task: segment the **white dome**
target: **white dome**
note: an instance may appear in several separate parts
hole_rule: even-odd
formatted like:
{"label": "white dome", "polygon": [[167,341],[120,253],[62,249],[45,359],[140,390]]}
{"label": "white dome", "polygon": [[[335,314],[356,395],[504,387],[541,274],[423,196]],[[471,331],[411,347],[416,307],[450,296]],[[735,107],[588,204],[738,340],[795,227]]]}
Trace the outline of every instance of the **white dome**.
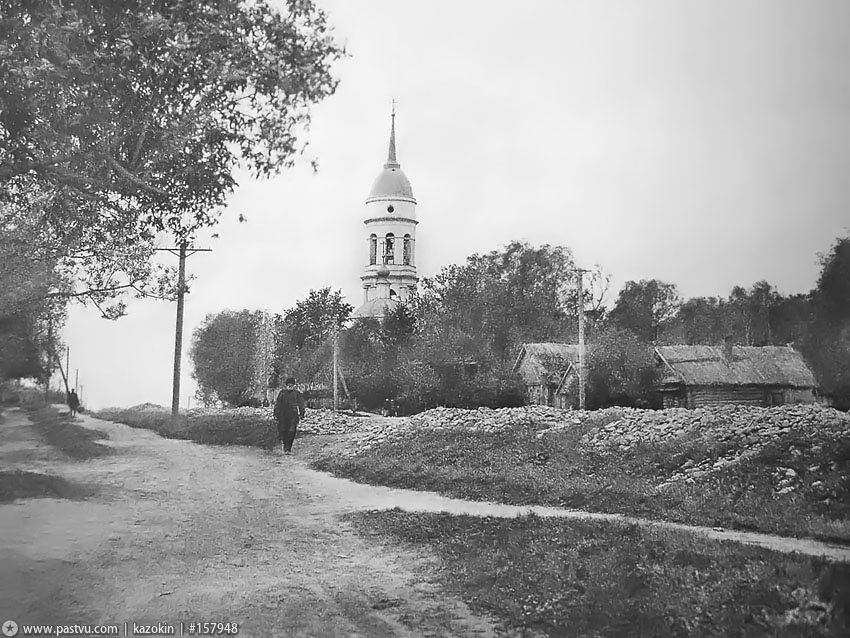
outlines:
{"label": "white dome", "polygon": [[390,167],[384,169],[375,180],[372,186],[367,202],[377,199],[394,199],[411,200],[415,201],[410,183],[403,171],[399,168]]}

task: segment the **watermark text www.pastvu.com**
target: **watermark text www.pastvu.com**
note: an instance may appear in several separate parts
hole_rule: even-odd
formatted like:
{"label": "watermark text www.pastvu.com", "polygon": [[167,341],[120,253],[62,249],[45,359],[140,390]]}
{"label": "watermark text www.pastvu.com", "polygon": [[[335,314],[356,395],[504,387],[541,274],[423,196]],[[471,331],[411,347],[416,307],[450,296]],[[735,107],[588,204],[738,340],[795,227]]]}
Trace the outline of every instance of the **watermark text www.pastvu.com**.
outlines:
{"label": "watermark text www.pastvu.com", "polygon": [[197,621],[172,623],[168,622],[147,623],[135,622],[125,622],[121,624],[104,625],[86,624],[52,624],[48,625],[30,624],[19,624],[14,620],[9,619],[2,622],[0,633],[4,638],[14,638],[18,636],[73,636],[89,638],[104,638],[118,636],[140,636],[153,635],[170,636],[237,635],[239,631],[239,624],[234,622]]}

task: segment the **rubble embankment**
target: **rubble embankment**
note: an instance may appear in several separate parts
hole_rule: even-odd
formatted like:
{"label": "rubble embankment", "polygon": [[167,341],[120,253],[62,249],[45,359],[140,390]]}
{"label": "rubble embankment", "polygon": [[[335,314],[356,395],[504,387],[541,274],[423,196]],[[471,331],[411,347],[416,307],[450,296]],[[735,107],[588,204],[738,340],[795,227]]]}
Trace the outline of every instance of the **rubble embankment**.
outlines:
{"label": "rubble embankment", "polygon": [[[412,435],[417,431],[463,430],[471,432],[494,433],[517,429],[532,429],[540,442],[557,445],[559,439],[570,434],[584,452],[596,454],[626,454],[649,448],[670,447],[672,470],[659,487],[663,488],[681,481],[692,482],[759,453],[766,447],[789,435],[795,440],[807,443],[806,457],[817,456],[824,446],[850,439],[850,415],[818,405],[791,405],[766,408],[733,405],[696,409],[645,410],[619,407],[583,412],[535,405],[516,408],[490,409],[465,409],[438,407],[410,417],[388,418],[355,417],[322,410],[309,410],[301,428],[307,434],[351,434],[351,439],[342,454],[352,455],[386,441]],[[800,484],[800,470],[789,465],[778,464],[772,471],[776,491],[783,494],[792,491]],[[824,466],[810,465],[807,473],[813,475],[838,469],[833,461]],[[685,454],[681,449],[690,447],[716,451],[706,456]],[[793,459],[804,454],[790,442],[789,457]]]}

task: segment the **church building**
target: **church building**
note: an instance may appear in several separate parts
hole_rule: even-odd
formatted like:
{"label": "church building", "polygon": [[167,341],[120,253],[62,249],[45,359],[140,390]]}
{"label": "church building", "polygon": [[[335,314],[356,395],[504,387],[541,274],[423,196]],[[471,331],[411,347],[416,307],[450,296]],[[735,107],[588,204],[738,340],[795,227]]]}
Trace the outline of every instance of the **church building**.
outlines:
{"label": "church building", "polygon": [[366,202],[365,237],[366,243],[364,254],[366,264],[361,278],[363,290],[363,303],[353,314],[354,318],[382,318],[399,303],[407,300],[415,290],[418,279],[415,262],[416,201],[409,181],[397,160],[395,137],[395,113],[393,109],[387,162],[375,180]]}

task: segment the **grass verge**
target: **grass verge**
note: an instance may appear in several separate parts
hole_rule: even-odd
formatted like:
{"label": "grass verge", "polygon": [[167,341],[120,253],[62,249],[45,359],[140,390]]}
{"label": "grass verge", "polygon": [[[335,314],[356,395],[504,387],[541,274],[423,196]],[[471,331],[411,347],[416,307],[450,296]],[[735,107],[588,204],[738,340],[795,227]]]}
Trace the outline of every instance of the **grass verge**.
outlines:
{"label": "grass verge", "polygon": [[685,534],[614,525],[538,518],[500,519],[438,514],[412,514],[396,511],[349,514],[359,534],[379,540],[430,548],[439,559],[435,578],[446,589],[461,597],[475,611],[487,613],[501,620],[506,629],[545,636],[850,636],[850,566],[694,537]]}
{"label": "grass verge", "polygon": [[219,413],[196,413],[180,414],[176,421],[171,418],[170,410],[155,405],[146,405],[125,409],[112,409],[95,412],[95,417],[153,431],[167,438],[190,440],[200,443],[215,445],[240,445],[270,449],[278,443],[278,436],[273,418],[263,418],[251,413],[240,414],[240,410],[231,410]]}
{"label": "grass verge", "polygon": [[91,496],[95,493],[91,488],[67,481],[62,477],[18,470],[12,471],[0,471],[0,502],[8,502],[18,499],[49,497],[67,499],[83,499]]}
{"label": "grass verge", "polygon": [[72,422],[68,414],[59,414],[53,407],[42,407],[29,412],[29,417],[33,424],[33,428],[43,436],[49,444],[57,448],[70,457],[79,460],[83,460],[107,455],[112,453],[112,449],[95,441],[108,438],[104,432],[82,427]]}
{"label": "grass verge", "polygon": [[[319,453],[312,466],[359,482],[441,492],[454,497],[519,504],[540,504],[625,514],[662,520],[850,542],[850,440],[818,440],[816,434],[789,433],[747,457],[699,478],[663,486],[684,458],[698,459],[718,457],[724,444],[710,441],[676,440],[654,446],[638,447],[626,452],[597,452],[583,447],[579,441],[583,431],[565,432],[554,437],[537,438],[534,427],[518,428],[495,432],[456,430],[419,430],[414,436],[385,440],[352,456]],[[796,484],[791,492],[777,493],[776,468],[793,468]]]}

